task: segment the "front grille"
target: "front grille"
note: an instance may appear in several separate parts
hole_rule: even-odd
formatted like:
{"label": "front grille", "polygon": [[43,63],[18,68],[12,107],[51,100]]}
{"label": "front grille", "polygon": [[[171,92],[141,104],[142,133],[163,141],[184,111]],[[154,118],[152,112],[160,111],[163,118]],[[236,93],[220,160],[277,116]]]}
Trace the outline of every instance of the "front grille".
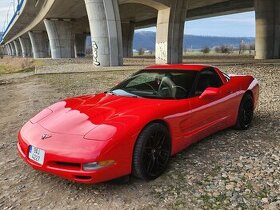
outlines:
{"label": "front grille", "polygon": [[50,161],[49,166],[56,168],[70,169],[79,170],[81,169],[81,164],[79,163],[62,162],[60,162],[62,161],[53,161],[55,162],[51,162]]}

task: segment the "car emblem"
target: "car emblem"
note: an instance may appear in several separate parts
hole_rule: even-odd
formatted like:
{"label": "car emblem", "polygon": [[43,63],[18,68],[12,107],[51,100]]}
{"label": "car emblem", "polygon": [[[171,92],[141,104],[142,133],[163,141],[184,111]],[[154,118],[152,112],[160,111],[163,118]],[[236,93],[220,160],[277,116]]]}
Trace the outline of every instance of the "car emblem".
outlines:
{"label": "car emblem", "polygon": [[41,136],[41,140],[45,140],[52,137],[52,136],[48,134],[44,134]]}

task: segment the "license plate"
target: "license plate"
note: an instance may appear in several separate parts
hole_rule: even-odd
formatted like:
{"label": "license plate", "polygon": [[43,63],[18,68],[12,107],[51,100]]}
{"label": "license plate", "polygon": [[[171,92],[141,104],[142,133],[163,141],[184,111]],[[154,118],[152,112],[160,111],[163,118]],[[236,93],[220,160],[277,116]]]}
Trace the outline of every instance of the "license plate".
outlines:
{"label": "license plate", "polygon": [[45,151],[41,149],[37,148],[33,146],[30,146],[29,149],[29,159],[30,159],[41,165],[43,165],[45,156]]}

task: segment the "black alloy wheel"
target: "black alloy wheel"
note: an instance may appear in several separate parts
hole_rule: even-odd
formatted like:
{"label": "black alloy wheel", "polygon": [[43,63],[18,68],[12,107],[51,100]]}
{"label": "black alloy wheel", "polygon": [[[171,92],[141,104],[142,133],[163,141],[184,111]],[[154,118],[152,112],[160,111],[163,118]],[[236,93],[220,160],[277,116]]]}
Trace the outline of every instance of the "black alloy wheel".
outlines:
{"label": "black alloy wheel", "polygon": [[133,159],[133,175],[144,180],[151,180],[155,179],[161,175],[166,169],[170,158],[171,150],[171,144],[169,132],[166,127],[160,123],[151,123],[142,131],[137,140],[135,147]]}

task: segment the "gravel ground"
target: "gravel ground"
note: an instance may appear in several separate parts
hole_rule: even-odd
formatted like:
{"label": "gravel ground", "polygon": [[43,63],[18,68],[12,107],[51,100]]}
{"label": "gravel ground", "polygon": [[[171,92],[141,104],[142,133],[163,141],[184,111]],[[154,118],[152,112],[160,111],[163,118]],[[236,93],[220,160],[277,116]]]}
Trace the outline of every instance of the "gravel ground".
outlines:
{"label": "gravel ground", "polygon": [[245,65],[228,66],[224,65],[220,68],[226,72],[253,75],[259,80],[261,87],[260,103],[255,115],[253,126],[249,130],[240,132],[230,129],[218,133],[199,142],[172,158],[167,172],[154,181],[146,182],[132,178],[129,183],[121,185],[110,183],[104,183],[96,185],[84,185],[75,183],[47,174],[32,170],[16,155],[17,132],[24,123],[41,109],[62,98],[104,91],[134,71],[100,72],[52,75],[35,75],[22,78],[5,78],[0,84],[1,99],[0,104],[0,155],[0,209],[156,209],[280,209],[280,136],[279,132],[280,110],[280,64],[243,64]]}

